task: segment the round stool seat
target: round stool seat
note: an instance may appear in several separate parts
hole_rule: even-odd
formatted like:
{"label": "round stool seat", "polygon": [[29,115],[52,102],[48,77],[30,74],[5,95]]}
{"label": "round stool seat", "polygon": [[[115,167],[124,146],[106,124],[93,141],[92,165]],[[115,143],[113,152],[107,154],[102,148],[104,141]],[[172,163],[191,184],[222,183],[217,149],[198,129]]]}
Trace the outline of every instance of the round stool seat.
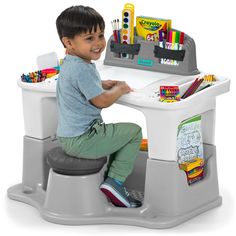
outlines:
{"label": "round stool seat", "polygon": [[96,173],[100,171],[106,162],[107,161],[107,157],[103,157],[96,159],[90,159],[74,157],[67,154],[63,151],[61,147],[56,147],[49,151],[47,157],[47,161],[49,165],[54,171],[55,172],[64,175],[87,175]]}

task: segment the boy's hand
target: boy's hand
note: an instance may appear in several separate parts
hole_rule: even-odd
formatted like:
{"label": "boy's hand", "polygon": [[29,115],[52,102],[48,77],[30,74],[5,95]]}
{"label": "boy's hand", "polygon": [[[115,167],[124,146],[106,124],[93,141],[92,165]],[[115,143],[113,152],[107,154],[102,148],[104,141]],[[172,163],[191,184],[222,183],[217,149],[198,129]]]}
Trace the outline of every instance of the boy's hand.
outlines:
{"label": "boy's hand", "polygon": [[108,107],[114,103],[117,99],[123,95],[132,91],[134,91],[123,81],[111,81],[107,82],[106,80],[105,84],[108,83],[112,88],[105,91],[101,94],[91,99],[90,102],[95,106],[101,109],[104,108]]}
{"label": "boy's hand", "polygon": [[112,80],[104,80],[103,79],[102,84],[103,89],[107,90],[110,89],[116,85],[118,81]]}
{"label": "boy's hand", "polygon": [[126,82],[122,81],[117,81],[116,85],[115,86],[121,90],[122,94],[125,94],[130,92],[134,90],[130,88]]}

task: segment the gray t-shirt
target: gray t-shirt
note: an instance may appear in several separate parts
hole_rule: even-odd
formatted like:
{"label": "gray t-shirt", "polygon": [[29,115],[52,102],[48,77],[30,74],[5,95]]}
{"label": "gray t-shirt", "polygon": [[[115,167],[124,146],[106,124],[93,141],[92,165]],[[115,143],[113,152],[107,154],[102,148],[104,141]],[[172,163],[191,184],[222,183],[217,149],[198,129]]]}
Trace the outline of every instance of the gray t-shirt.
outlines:
{"label": "gray t-shirt", "polygon": [[58,79],[57,85],[57,89],[58,119],[57,136],[62,137],[74,137],[79,136],[89,129],[92,123],[96,120],[102,121],[101,113],[101,109],[98,108],[91,104],[89,100],[99,95],[104,92],[99,74],[96,69],[95,64],[86,62],[80,58],[76,56],[66,55],[62,65]]}

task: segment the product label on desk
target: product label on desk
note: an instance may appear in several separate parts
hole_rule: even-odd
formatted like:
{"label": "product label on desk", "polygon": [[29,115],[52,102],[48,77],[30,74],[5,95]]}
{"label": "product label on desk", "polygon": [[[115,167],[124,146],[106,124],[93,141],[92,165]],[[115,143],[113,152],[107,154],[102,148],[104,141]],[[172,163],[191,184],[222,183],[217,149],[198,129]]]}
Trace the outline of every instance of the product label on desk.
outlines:
{"label": "product label on desk", "polygon": [[138,58],[137,64],[140,65],[151,67],[152,67],[154,63],[153,60],[149,59],[146,59],[139,57]]}

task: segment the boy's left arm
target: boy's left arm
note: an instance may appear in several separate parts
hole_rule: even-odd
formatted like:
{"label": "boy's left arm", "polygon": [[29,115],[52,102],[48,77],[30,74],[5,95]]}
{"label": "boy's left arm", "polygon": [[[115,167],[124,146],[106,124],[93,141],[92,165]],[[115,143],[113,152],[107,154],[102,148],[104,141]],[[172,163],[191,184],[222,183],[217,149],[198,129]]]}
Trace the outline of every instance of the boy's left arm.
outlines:
{"label": "boy's left arm", "polygon": [[102,85],[103,89],[108,90],[115,86],[116,85],[118,81],[112,80],[102,80]]}

